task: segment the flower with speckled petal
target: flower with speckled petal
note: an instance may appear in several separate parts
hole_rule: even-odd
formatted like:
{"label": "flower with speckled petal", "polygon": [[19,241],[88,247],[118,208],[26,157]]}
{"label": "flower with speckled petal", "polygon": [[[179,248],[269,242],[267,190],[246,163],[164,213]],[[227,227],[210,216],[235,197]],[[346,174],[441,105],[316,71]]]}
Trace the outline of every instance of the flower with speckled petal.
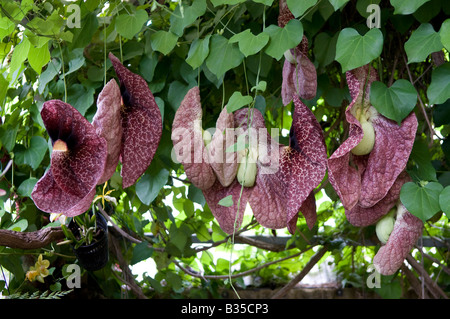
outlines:
{"label": "flower with speckled petal", "polygon": [[121,140],[120,160],[122,163],[122,169],[121,173],[123,180],[123,187],[126,188],[134,184],[137,180],[145,171],[152,161],[160,141],[162,133],[162,119],[160,111],[152,93],[149,88],[147,82],[140,76],[130,71],[110,52],[109,56],[119,80],[121,98],[120,119],[122,131]]}
{"label": "flower with speckled petal", "polygon": [[[308,57],[308,40],[306,36],[303,36],[301,43],[296,47],[285,52],[285,60],[283,65],[282,78],[282,101],[285,106],[292,101],[294,95],[296,95],[307,100],[314,98],[316,96],[317,88],[317,72],[314,65]],[[285,0],[280,0],[278,22],[279,27],[284,27],[290,20],[295,18],[288,7]]]}
{"label": "flower with speckled petal", "polygon": [[53,148],[51,156],[51,166],[44,175],[36,184],[32,192],[31,197],[38,208],[49,213],[61,213],[67,216],[74,216],[84,213],[90,206],[95,194],[95,188],[104,171],[106,160],[106,140],[97,135],[94,127],[72,106],[59,100],[52,100],[44,103],[41,115],[44,124],[52,142]]}
{"label": "flower with speckled petal", "polygon": [[401,265],[407,254],[413,247],[422,232],[423,223],[404,208],[399,201],[399,197],[402,186],[411,179],[405,169],[414,141],[417,128],[417,120],[413,112],[407,117],[403,121],[400,125],[378,113],[374,107],[370,105],[370,84],[378,79],[376,71],[368,65],[358,68],[347,72],[346,76],[352,100],[345,113],[349,128],[348,137],[328,159],[328,169],[330,182],[338,194],[345,209],[346,217],[353,226],[362,227],[376,224],[394,208],[397,212],[393,229],[386,244],[382,246],[374,259],[375,268],[383,275],[393,274]]}
{"label": "flower with speckled petal", "polygon": [[[321,128],[313,114],[298,98],[294,96],[293,122],[290,137],[290,146],[281,145],[268,134],[262,114],[256,109],[241,109],[233,113],[227,113],[226,107],[222,110],[216,125],[216,131],[209,143],[204,143],[201,124],[202,114],[199,87],[194,87],[186,95],[176,113],[172,128],[172,139],[177,159],[183,164],[187,176],[194,185],[202,190],[209,207],[223,230],[230,234],[241,226],[245,207],[249,204],[255,218],[262,226],[274,229],[287,228],[292,234],[295,230],[299,211],[304,215],[308,226],[312,228],[316,220],[316,210],[313,190],[322,180],[326,171],[327,154]],[[227,149],[239,140],[241,136],[247,136],[248,147],[230,155]],[[241,186],[243,176],[249,177],[240,171],[244,162],[252,167],[249,176],[254,178],[253,184]],[[232,205],[221,205],[221,200],[232,195]],[[253,161],[240,161],[246,156],[253,156]],[[228,139],[228,130],[233,131],[232,136],[237,139]],[[253,148],[255,144],[251,142],[254,137],[258,148]]]}
{"label": "flower with speckled petal", "polygon": [[420,219],[409,213],[401,203],[398,203],[395,216],[395,221],[392,233],[389,236],[386,244],[379,249],[373,260],[374,267],[380,274],[388,276],[394,274],[402,265],[404,260],[422,234],[423,227],[423,223]]}
{"label": "flower with speckled petal", "polygon": [[[414,142],[417,126],[417,120],[413,111],[408,117],[404,119],[400,126],[395,122],[378,113],[369,101],[371,83],[377,79],[376,71],[368,65],[350,71],[346,74],[352,101],[345,113],[346,119],[349,124],[349,136],[328,159],[329,178],[330,182],[339,196],[346,211],[348,219],[356,226],[365,226],[375,222],[390,210],[395,204],[405,177],[403,172],[406,166]],[[362,122],[370,123],[374,132],[372,149],[366,154],[360,155],[354,154],[354,150],[362,141],[366,132],[362,126]],[[390,203],[383,205],[383,201]]]}

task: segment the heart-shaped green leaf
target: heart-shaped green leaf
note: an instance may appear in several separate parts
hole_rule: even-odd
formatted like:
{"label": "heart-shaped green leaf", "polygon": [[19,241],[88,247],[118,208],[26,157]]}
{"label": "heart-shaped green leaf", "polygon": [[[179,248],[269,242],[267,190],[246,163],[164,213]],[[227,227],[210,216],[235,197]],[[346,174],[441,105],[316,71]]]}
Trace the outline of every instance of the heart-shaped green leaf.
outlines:
{"label": "heart-shaped green leaf", "polygon": [[221,199],[218,203],[218,205],[220,205],[226,207],[230,207],[234,204],[233,203],[232,195],[229,195]]}
{"label": "heart-shaped green leaf", "polygon": [[316,4],[318,0],[304,0],[300,1],[296,0],[286,0],[286,3],[289,9],[296,18],[302,16],[308,9]]}
{"label": "heart-shaped green leaf", "polygon": [[450,220],[450,186],[448,186],[444,188],[439,197],[439,202],[441,209],[447,216]]}
{"label": "heart-shaped green leaf", "polygon": [[445,48],[449,51],[450,51],[450,19],[446,19],[442,24],[439,33],[441,42]]}
{"label": "heart-shaped green leaf", "polygon": [[427,90],[427,94],[430,104],[443,104],[446,100],[450,98],[450,63],[445,63],[433,70],[432,74],[431,83]]}
{"label": "heart-shaped green leaf", "polygon": [[372,83],[370,93],[370,100],[373,106],[384,116],[395,121],[400,124],[404,118],[406,118],[415,107],[417,100],[417,93],[413,85],[408,81],[403,79],[397,80],[389,89],[383,82],[376,81]]}
{"label": "heart-shaped green leaf", "polygon": [[34,178],[30,178],[23,181],[18,188],[17,191],[19,194],[20,195],[26,197],[31,197],[31,194],[35,185],[38,181],[38,179]]}
{"label": "heart-shaped green leaf", "polygon": [[444,187],[440,183],[434,182],[430,182],[423,186],[420,186],[413,182],[409,182],[404,184],[401,190],[400,195],[400,199],[403,204],[409,212],[420,219],[425,222],[439,211],[440,211],[439,197]]}
{"label": "heart-shaped green leaf", "polygon": [[341,65],[343,72],[357,68],[370,62],[381,54],[383,43],[383,36],[381,32],[377,27],[370,30],[362,37],[354,28],[346,28],[340,31],[336,46],[336,59]]}
{"label": "heart-shaped green leaf", "polygon": [[150,248],[149,245],[147,241],[143,241],[135,246],[133,250],[133,254],[131,259],[130,264],[133,265],[141,261],[150,258],[152,255],[154,250],[151,246]]}
{"label": "heart-shaped green leaf", "polygon": [[145,174],[140,178],[135,187],[137,196],[143,204],[148,205],[156,198],[160,191],[167,181],[169,174],[170,173],[157,162],[153,161],[149,168],[147,170]]}
{"label": "heart-shaped green leaf", "polygon": [[267,33],[269,35],[270,39],[269,43],[265,50],[266,53],[279,61],[286,51],[295,47],[302,41],[303,37],[303,26],[301,22],[296,19],[292,19],[282,28],[275,25],[271,25],[264,30],[264,33]]}
{"label": "heart-shaped green leaf", "polygon": [[30,46],[30,47],[28,55],[28,61],[33,69],[39,74],[41,74],[42,69],[50,60],[50,52],[47,45],[42,45],[44,46],[37,48],[39,47]]}
{"label": "heart-shaped green leaf", "polygon": [[440,35],[436,32],[431,24],[427,23],[423,23],[412,33],[408,41],[404,45],[405,51],[407,55],[408,59],[408,63],[421,62],[426,60],[427,56],[433,52],[440,51],[443,47],[440,39]]}
{"label": "heart-shaped green leaf", "polygon": [[240,51],[247,57],[254,54],[258,53],[269,41],[269,35],[265,33],[261,33],[255,36],[251,33],[250,29],[246,29],[246,30],[235,35],[229,39],[229,43],[234,43],[238,42]]}
{"label": "heart-shaped green leaf", "polygon": [[172,51],[176,44],[178,39],[178,36],[169,31],[165,31],[161,30],[152,34],[150,38],[151,40],[151,44],[152,48],[154,51],[158,51],[166,55]]}
{"label": "heart-shaped green leaf", "polygon": [[431,0],[410,0],[406,1],[402,0],[390,0],[391,4],[394,8],[394,14],[399,14],[406,15],[414,13],[419,7]]}
{"label": "heart-shaped green leaf", "polygon": [[180,5],[176,7],[173,13],[170,18],[170,31],[178,36],[182,36],[185,28],[195,22],[198,17],[204,15],[206,8],[206,0],[196,0],[198,1],[193,1],[191,6]]}
{"label": "heart-shaped green leaf", "polygon": [[122,36],[128,39],[132,39],[141,29],[144,24],[148,21],[148,15],[146,11],[142,9],[138,9],[132,14],[125,13],[120,15],[116,17],[115,27],[118,33]]}
{"label": "heart-shaped green leaf", "polygon": [[210,46],[210,51],[208,56],[206,60],[206,65],[211,72],[219,78],[227,71],[239,65],[242,61],[244,57],[236,44],[230,43],[225,37],[216,34],[211,37]]}
{"label": "heart-shaped green leaf", "polygon": [[209,44],[211,35],[207,35],[204,39],[195,39],[192,43],[190,47],[186,61],[193,69],[196,69],[201,66],[204,61],[208,55],[209,53]]}
{"label": "heart-shaped green leaf", "polygon": [[23,165],[29,165],[34,171],[38,168],[46,153],[48,148],[47,141],[43,137],[39,136],[33,136],[30,141],[30,145],[29,148],[25,148],[20,144],[16,146],[15,151],[15,158],[16,164]]}
{"label": "heart-shaped green leaf", "polygon": [[247,95],[243,96],[240,92],[236,91],[237,92],[234,92],[230,98],[226,107],[228,113],[231,113],[241,108],[246,105],[250,104],[253,100],[252,96]]}
{"label": "heart-shaped green leaf", "polygon": [[339,10],[342,7],[350,0],[329,0],[329,2],[333,7],[335,11]]}

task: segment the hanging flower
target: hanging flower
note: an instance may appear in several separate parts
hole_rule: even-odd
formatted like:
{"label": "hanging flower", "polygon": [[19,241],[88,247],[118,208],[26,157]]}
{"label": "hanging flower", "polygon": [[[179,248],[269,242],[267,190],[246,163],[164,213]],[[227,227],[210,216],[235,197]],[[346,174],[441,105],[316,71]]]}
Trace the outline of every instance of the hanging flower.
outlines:
{"label": "hanging flower", "polygon": [[98,184],[102,184],[109,180],[116,170],[120,158],[120,154],[122,147],[122,140],[123,132],[121,120],[122,99],[121,96],[120,89],[116,81],[112,78],[104,87],[98,96],[97,101],[97,110],[93,118],[92,124],[96,130],[97,134],[105,139],[107,144],[107,155],[105,168],[101,178],[99,179]]}
{"label": "hanging flower", "polygon": [[[345,209],[347,219],[355,226],[362,227],[376,224],[393,209],[397,212],[389,223],[383,225],[393,224],[392,233],[386,243],[374,260],[383,274],[398,268],[421,234],[423,224],[420,220],[408,212],[399,202],[399,196],[402,185],[410,180],[409,175],[404,171],[414,142],[417,126],[417,120],[414,113],[405,118],[400,125],[378,113],[376,109],[370,105],[370,91],[371,83],[377,80],[376,71],[367,65],[350,71],[346,74],[352,101],[345,113],[346,119],[349,124],[349,136],[330,157],[328,161],[329,178],[330,182],[338,194]],[[389,255],[395,251],[396,256]]]}
{"label": "hanging flower", "polygon": [[42,256],[42,254],[40,254],[36,263],[35,262],[35,266],[31,266],[29,270],[26,274],[26,279],[27,279],[31,282],[35,280],[37,280],[42,283],[44,283],[44,278],[49,275],[49,272],[48,267],[50,266],[50,262],[48,260],[44,260]]}
{"label": "hanging flower", "polygon": [[[417,125],[417,120],[414,113],[410,114],[400,125],[378,113],[369,101],[371,83],[377,79],[376,71],[367,65],[366,66],[347,72],[347,79],[352,99],[351,103],[344,113],[349,124],[349,136],[330,157],[328,161],[330,182],[340,197],[343,205],[346,209],[349,220],[355,219],[354,224],[361,226],[372,223],[382,217],[378,215],[369,216],[359,221],[352,215],[353,209],[372,207],[387,197],[392,199],[398,197],[398,193],[403,183],[404,175],[400,176],[405,168],[414,142]],[[393,193],[387,196],[394,185]]]}
{"label": "hanging flower", "polygon": [[95,195],[95,188],[105,168],[107,147],[104,139],[98,136],[93,126],[72,106],[59,100],[52,100],[44,103],[41,115],[44,124],[50,137],[53,147],[51,158],[51,166],[44,175],[36,184],[31,195],[34,202],[40,210],[50,213],[61,213],[69,217],[78,215],[85,212],[89,207]]}
{"label": "hanging flower", "polygon": [[[386,243],[379,249],[373,260],[374,267],[380,274],[387,275],[393,275],[402,265],[404,260],[422,234],[423,226],[423,222],[418,218],[409,213],[403,205],[399,201],[393,211],[393,216],[386,216],[393,222],[392,231],[387,237]],[[382,219],[378,222],[377,226],[384,220]]]}
{"label": "hanging flower", "polygon": [[[308,40],[306,36],[303,36],[301,43],[296,47],[285,52],[285,59],[282,74],[282,90],[281,94],[283,104],[286,105],[290,103],[294,95],[296,95],[307,100],[314,98],[316,96],[317,88],[317,72],[314,65],[308,58]],[[278,25],[283,28],[290,20],[295,18],[288,7],[285,0],[280,0],[279,7]]]}
{"label": "hanging flower", "polygon": [[129,71],[111,52],[109,57],[119,79],[120,87],[113,79],[106,85],[99,97],[98,109],[93,121],[99,135],[107,139],[108,149],[108,158],[105,173],[99,182],[104,182],[110,178],[114,172],[119,160],[122,162],[122,182],[124,188],[133,185],[149,166],[156,152],[162,133],[162,117],[153,95],[144,79],[140,76]]}
{"label": "hanging flower", "polygon": [[[315,200],[313,190],[322,180],[326,171],[326,160],[327,156],[321,128],[311,111],[295,96],[294,101],[293,120],[290,137],[290,146],[281,145],[268,134],[262,114],[256,109],[241,109],[231,114],[224,108],[218,118],[215,132],[211,139],[203,130],[201,125],[202,113],[199,88],[194,86],[185,96],[175,115],[172,130],[172,139],[177,158],[184,166],[185,172],[192,183],[202,190],[209,207],[223,230],[228,233],[232,233],[241,226],[245,207],[249,204],[257,221],[263,226],[275,229],[287,227],[292,234],[295,230],[299,210],[304,214],[308,226],[312,228],[316,220]],[[232,201],[224,205],[223,199],[231,197]]]}

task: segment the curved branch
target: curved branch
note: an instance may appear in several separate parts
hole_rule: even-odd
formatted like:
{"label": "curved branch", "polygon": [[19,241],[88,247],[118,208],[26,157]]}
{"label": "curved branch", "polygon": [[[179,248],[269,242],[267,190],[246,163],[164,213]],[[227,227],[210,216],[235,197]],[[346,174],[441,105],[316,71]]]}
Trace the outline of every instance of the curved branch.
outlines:
{"label": "curved branch", "polygon": [[315,255],[311,257],[311,258],[306,265],[298,275],[290,282],[279,290],[273,295],[271,299],[279,299],[285,296],[286,293],[290,290],[295,287],[295,285],[303,279],[309,272],[313,267],[324,255],[327,251],[328,247],[327,246],[323,246]]}
{"label": "curved branch", "polygon": [[6,246],[15,249],[26,249],[26,250],[43,248],[49,244],[55,241],[65,238],[64,234],[61,227],[48,227],[32,232],[19,232],[10,230],[0,229],[0,246]]}
{"label": "curved branch", "polygon": [[208,279],[228,279],[232,278],[232,279],[241,277],[245,276],[276,263],[282,262],[282,261],[297,257],[313,247],[313,245],[307,249],[286,257],[281,258],[277,260],[269,262],[259,266],[240,273],[233,274],[229,275],[205,275],[195,271],[196,270],[191,270],[184,267],[175,259],[174,262],[182,271],[189,275],[193,277],[201,278],[205,280]]}
{"label": "curved branch", "polygon": [[438,286],[436,282],[432,280],[428,273],[424,269],[423,265],[419,264],[411,254],[409,254],[406,258],[407,262],[415,269],[424,282],[428,290],[434,297],[434,298],[438,298],[440,297],[444,299],[449,299],[449,298],[442,289]]}

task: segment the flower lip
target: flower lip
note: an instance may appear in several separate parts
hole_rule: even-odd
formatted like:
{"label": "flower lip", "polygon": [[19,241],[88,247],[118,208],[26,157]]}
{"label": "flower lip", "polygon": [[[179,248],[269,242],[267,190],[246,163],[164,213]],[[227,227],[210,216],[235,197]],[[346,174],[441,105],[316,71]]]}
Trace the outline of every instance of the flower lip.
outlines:
{"label": "flower lip", "polygon": [[127,89],[127,88],[122,82],[120,85],[120,91],[122,99],[122,104],[124,108],[128,108],[131,107],[132,103],[132,97]]}
{"label": "flower lip", "polygon": [[53,152],[66,152],[68,151],[68,147],[66,143],[63,140],[59,139],[55,141],[53,145]]}
{"label": "flower lip", "polygon": [[95,194],[95,187],[105,168],[106,158],[106,142],[104,138],[98,136],[93,125],[86,120],[74,107],[60,100],[45,101],[41,114],[45,126],[53,143],[54,150],[51,155],[51,167],[39,180],[32,191],[31,196],[35,204],[40,210],[50,213],[62,213],[68,216],[73,216],[83,213],[88,209]]}

